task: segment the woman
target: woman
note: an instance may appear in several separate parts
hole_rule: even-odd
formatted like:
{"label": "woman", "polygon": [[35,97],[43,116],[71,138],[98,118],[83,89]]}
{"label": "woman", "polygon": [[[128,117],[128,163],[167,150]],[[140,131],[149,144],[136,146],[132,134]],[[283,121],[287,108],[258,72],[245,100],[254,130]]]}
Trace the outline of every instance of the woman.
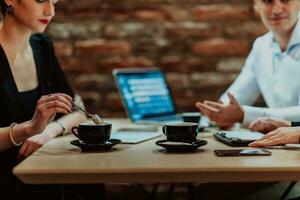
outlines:
{"label": "woman", "polygon": [[72,105],[74,93],[66,80],[57,60],[54,53],[53,45],[47,37],[41,34],[31,34],[36,33],[42,33],[50,22],[55,13],[54,6],[57,0],[0,0],[1,11],[3,15],[3,20],[0,29],[0,97],[1,101],[0,108],[1,113],[0,118],[0,148],[0,176],[1,198],[18,199],[26,197],[27,193],[31,199],[56,199],[59,194],[56,186],[51,187],[47,186],[30,186],[22,184],[12,173],[12,169],[17,163],[19,157],[26,157],[32,153],[52,138],[64,133],[71,127],[85,120],[85,116],[78,112],[72,112]]}
{"label": "woman", "polygon": [[249,145],[249,146],[254,147],[265,146],[263,147],[269,146],[287,144],[296,144],[300,143],[300,122],[290,122],[285,120],[273,118],[259,118],[250,124],[249,128],[253,131],[257,131],[262,132],[267,134],[259,140],[256,141],[250,144]]}

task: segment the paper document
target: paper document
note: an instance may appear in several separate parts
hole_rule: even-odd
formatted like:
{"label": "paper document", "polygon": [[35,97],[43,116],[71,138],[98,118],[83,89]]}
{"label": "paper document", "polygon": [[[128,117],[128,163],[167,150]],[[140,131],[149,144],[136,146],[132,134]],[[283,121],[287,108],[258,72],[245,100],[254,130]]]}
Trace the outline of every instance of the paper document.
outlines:
{"label": "paper document", "polygon": [[259,132],[252,132],[248,131],[250,132],[244,131],[225,131],[223,132],[227,134],[225,136],[228,138],[237,138],[243,140],[257,140],[263,137],[265,135]]}
{"label": "paper document", "polygon": [[115,139],[119,139],[123,142],[120,143],[126,143],[133,144],[142,142],[148,140],[158,137],[162,135],[162,133],[158,132],[137,132],[121,131],[119,132],[112,132],[111,137],[111,138]]}

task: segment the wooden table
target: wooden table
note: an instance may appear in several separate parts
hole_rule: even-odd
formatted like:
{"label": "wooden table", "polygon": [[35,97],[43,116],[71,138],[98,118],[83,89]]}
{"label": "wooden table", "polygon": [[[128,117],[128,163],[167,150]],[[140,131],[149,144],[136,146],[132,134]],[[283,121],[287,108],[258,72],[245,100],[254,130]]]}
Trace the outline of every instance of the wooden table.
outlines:
{"label": "wooden table", "polygon": [[[14,174],[26,183],[38,184],[79,183],[119,183],[124,182],[147,183],[190,182],[234,182],[285,181],[300,180],[300,151],[292,150],[272,150],[272,156],[252,157],[216,157],[213,152],[214,149],[227,149],[232,148],[219,142],[214,139],[211,132],[199,133],[199,138],[207,140],[208,144],[202,147],[195,153],[167,153],[160,147],[155,145],[155,140],[164,139],[164,136],[149,141],[134,145],[124,144],[116,145],[114,149],[108,152],[103,152],[81,153],[79,149],[69,143],[76,138],[71,135],[54,139],[40,149],[13,169]],[[111,119],[114,129],[125,126],[131,126],[127,120],[117,119]]]}

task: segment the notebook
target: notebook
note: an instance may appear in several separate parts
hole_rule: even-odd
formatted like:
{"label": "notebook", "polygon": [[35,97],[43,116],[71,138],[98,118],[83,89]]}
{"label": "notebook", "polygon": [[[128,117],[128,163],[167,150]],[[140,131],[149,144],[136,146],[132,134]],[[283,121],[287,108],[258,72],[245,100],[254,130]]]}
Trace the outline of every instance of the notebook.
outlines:
{"label": "notebook", "polygon": [[175,108],[173,100],[163,72],[158,68],[124,68],[113,70],[113,75],[127,115],[130,120],[135,123],[154,123],[163,124],[171,122],[178,122],[182,121],[181,116],[177,114]]}

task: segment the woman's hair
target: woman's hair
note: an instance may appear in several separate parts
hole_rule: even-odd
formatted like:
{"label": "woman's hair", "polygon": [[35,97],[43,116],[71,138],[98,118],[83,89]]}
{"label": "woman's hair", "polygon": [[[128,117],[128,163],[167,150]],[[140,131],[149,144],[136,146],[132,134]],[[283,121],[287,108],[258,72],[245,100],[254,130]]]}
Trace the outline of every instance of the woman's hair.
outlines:
{"label": "woman's hair", "polygon": [[4,0],[0,0],[0,13],[1,11],[2,15],[5,15],[7,9],[7,5]]}

